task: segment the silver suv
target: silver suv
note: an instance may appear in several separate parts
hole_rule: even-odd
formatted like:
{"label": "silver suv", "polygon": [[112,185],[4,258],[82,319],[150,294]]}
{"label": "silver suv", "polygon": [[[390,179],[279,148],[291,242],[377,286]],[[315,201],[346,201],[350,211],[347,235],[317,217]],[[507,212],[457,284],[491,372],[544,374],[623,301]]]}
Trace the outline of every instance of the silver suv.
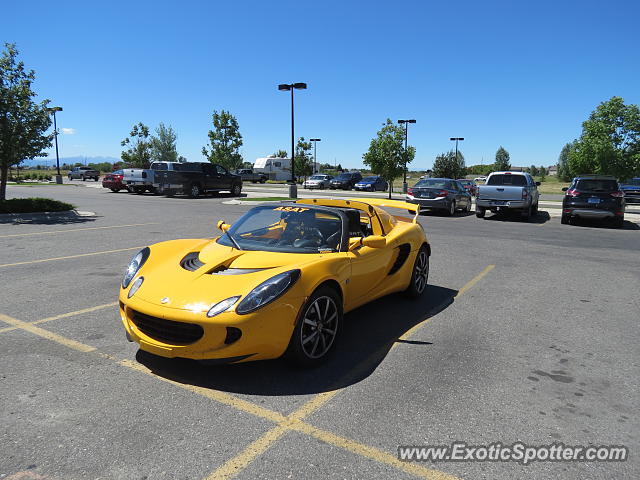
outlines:
{"label": "silver suv", "polygon": [[74,167],[68,174],[68,180],[78,179],[82,179],[84,182],[87,178],[91,179],[91,178],[95,181],[99,180],[100,173],[96,170],[90,167],[82,166]]}

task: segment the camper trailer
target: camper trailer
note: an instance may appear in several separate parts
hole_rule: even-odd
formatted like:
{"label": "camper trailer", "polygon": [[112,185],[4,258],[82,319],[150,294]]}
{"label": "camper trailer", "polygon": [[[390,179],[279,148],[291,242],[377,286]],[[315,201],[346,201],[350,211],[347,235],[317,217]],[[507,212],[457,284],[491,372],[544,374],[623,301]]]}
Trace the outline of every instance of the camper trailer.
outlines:
{"label": "camper trailer", "polygon": [[288,158],[282,158],[270,156],[269,157],[259,158],[254,162],[253,168],[254,172],[267,175],[269,180],[285,181],[291,179],[291,160]]}

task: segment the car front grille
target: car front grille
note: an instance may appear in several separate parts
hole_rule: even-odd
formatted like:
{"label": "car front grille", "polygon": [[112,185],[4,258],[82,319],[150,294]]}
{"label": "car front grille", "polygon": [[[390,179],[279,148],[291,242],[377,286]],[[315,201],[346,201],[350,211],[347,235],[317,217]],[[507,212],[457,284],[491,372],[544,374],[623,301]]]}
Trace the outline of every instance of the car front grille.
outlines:
{"label": "car front grille", "polygon": [[133,310],[131,317],[132,321],[140,331],[151,338],[165,343],[177,345],[186,345],[194,343],[204,336],[204,330],[200,325],[189,323],[172,321],[152,316]]}

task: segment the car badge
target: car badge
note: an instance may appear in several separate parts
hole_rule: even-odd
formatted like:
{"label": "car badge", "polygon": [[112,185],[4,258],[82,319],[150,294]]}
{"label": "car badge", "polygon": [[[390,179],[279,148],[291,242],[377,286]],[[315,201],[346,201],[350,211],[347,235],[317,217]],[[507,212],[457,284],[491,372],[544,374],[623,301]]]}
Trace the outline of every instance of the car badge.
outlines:
{"label": "car badge", "polygon": [[159,301],[163,304],[169,303],[170,300],[169,297],[165,297],[163,298]]}

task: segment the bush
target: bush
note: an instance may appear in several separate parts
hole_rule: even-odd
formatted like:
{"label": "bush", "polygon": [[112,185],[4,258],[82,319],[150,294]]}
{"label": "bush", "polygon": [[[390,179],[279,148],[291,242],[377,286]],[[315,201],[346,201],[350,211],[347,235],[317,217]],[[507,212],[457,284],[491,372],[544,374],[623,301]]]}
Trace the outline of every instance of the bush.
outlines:
{"label": "bush", "polygon": [[46,212],[55,212],[72,210],[74,206],[70,204],[46,198],[15,198],[13,199],[0,201],[0,213],[23,213]]}

